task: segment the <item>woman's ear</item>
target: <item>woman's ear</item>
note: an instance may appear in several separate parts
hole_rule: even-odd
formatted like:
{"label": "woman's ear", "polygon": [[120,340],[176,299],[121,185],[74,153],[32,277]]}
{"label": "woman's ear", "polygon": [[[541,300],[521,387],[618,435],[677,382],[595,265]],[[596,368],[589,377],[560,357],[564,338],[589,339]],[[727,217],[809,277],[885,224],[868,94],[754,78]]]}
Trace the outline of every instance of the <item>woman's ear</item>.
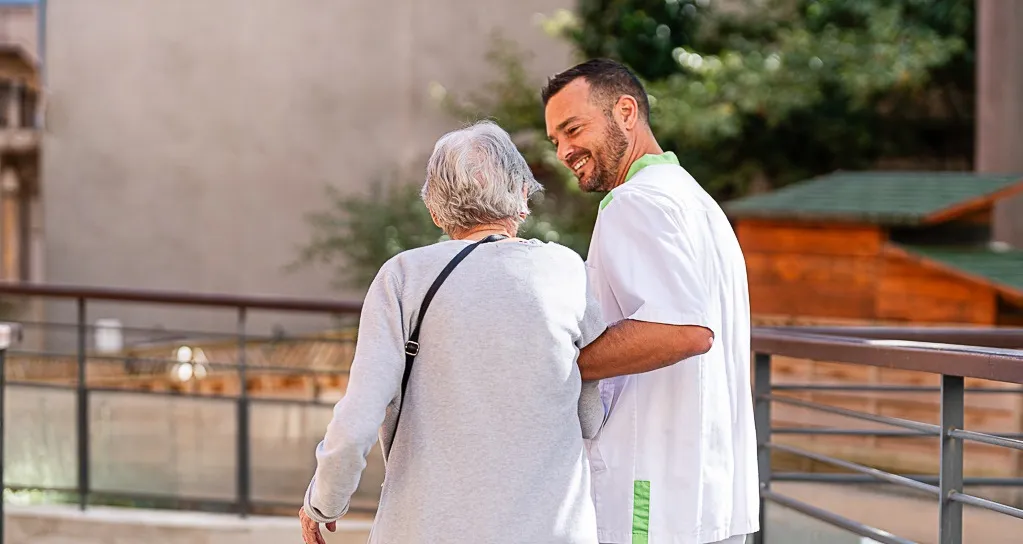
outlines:
{"label": "woman's ear", "polygon": [[443,228],[438,221],[436,216],[433,212],[432,210],[429,212],[432,220],[436,227],[444,229]]}
{"label": "woman's ear", "polygon": [[522,189],[523,202],[523,206],[519,214],[520,219],[525,219],[529,214],[528,197],[529,199],[529,189],[528,185],[524,183]]}

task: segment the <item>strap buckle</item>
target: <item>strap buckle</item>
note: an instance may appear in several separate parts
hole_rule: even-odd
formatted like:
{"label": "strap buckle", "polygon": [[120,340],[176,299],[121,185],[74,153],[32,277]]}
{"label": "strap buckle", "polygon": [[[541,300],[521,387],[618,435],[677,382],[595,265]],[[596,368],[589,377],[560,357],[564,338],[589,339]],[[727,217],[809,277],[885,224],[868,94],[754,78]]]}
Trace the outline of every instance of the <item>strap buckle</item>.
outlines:
{"label": "strap buckle", "polygon": [[420,346],[418,342],[412,341],[408,341],[405,345],[405,353],[410,356],[416,356],[419,352]]}

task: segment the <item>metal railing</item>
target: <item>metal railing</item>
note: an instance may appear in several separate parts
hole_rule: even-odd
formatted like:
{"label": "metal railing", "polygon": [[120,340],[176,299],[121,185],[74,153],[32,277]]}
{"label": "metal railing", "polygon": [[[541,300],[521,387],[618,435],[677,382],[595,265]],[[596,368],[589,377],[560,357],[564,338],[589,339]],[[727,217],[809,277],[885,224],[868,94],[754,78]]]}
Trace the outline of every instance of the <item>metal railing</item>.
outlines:
{"label": "metal railing", "polygon": [[[941,544],[963,543],[963,504],[1023,519],[1022,509],[964,493],[964,485],[1023,486],[1023,478],[964,478],[963,441],[967,441],[1023,451],[1020,433],[996,435],[964,429],[964,393],[1021,394],[1021,388],[965,388],[966,377],[1023,385],[1023,329],[989,329],[830,327],[757,328],[753,334],[755,408],[761,488],[761,530],[753,540],[758,544],[766,543],[765,503],[774,503],[861,536],[887,544],[904,544],[912,541],[774,491],[771,484],[777,481],[815,481],[836,484],[873,481],[905,487],[934,497],[939,513],[938,537]],[[910,437],[931,436],[940,439],[940,470],[937,476],[895,474],[794,446],[772,442],[774,434]],[[772,382],[772,355],[804,360],[859,365],[940,374],[940,388],[891,385],[817,384],[778,384]],[[796,391],[940,393],[940,424],[931,424],[863,412],[795,398],[783,393]],[[782,404],[892,427],[896,430],[864,430],[841,428],[772,428],[771,404]],[[776,451],[849,471],[835,474],[805,473],[772,474],[772,455]]]}
{"label": "metal railing", "polygon": [[[74,456],[76,468],[75,485],[71,487],[23,486],[9,485],[3,480],[4,444],[0,436],[0,481],[8,491],[33,490],[77,495],[77,503],[82,510],[92,503],[109,504],[109,500],[138,501],[236,513],[245,517],[259,508],[298,507],[300,503],[286,504],[254,500],[252,486],[252,410],[267,405],[330,408],[334,405],[315,398],[254,398],[250,392],[255,375],[274,374],[316,378],[347,375],[347,369],[313,369],[299,364],[291,366],[252,365],[246,357],[255,342],[301,342],[309,339],[247,334],[247,325],[251,311],[298,312],[336,316],[358,316],[362,302],[310,300],[270,297],[251,297],[168,292],[12,284],[0,286],[0,297],[62,299],[75,301],[76,323],[59,325],[27,322],[10,324],[17,330],[33,327],[70,328],[76,333],[76,347],[71,354],[21,351],[14,347],[0,349],[0,408],[4,404],[3,391],[18,388],[61,392],[74,397]],[[234,497],[230,500],[216,500],[178,496],[174,493],[162,494],[95,490],[90,477],[91,470],[98,462],[93,456],[90,409],[97,395],[117,395],[121,393],[171,399],[194,399],[198,402],[217,401],[218,406],[234,405],[234,463],[236,468]],[[106,385],[98,386],[90,383],[89,363],[112,361],[161,368],[176,362],[172,359],[125,357],[93,353],[88,348],[90,332],[97,328],[88,321],[88,304],[95,301],[215,308],[233,310],[236,315],[236,331],[220,336],[236,343],[234,362],[208,361],[207,367],[237,380],[236,394],[178,390],[144,390]],[[49,357],[76,361],[75,374],[63,383],[48,381],[20,381],[9,377],[11,361],[15,354],[42,359]],[[0,435],[10,432],[0,409]],[[316,337],[315,342],[342,342],[353,343],[352,339],[327,339]],[[41,451],[37,455],[44,457],[53,453]],[[158,331],[162,336],[175,331]],[[0,500],[0,524],[3,518]],[[0,544],[3,533],[0,525]]]}
{"label": "metal railing", "polygon": [[[229,511],[245,517],[258,508],[292,506],[253,499],[252,409],[262,403],[329,408],[333,405],[316,399],[280,399],[252,398],[249,383],[253,372],[294,374],[303,376],[342,375],[347,371],[264,365],[254,367],[246,356],[253,341],[288,340],[279,336],[258,337],[247,330],[250,312],[260,310],[355,316],[362,310],[359,302],[331,302],[284,298],[211,295],[166,292],[25,285],[0,285],[0,296],[31,297],[72,300],[75,305],[76,321],[56,327],[68,327],[75,332],[74,383],[63,384],[24,382],[8,379],[4,364],[16,350],[0,348],[0,407],[4,405],[4,392],[13,387],[59,390],[73,398],[75,484],[58,488],[30,487],[74,494],[80,508],[114,499],[166,501],[206,510]],[[912,542],[777,492],[770,483],[782,481],[818,481],[835,485],[869,481],[899,485],[935,497],[940,513],[940,543],[962,543],[962,506],[966,504],[1023,519],[1023,510],[962,492],[966,484],[1023,486],[1023,478],[964,478],[963,446],[964,440],[1023,451],[1022,433],[988,434],[964,429],[964,393],[1023,394],[1023,389],[965,388],[965,378],[977,378],[1023,385],[1023,329],[917,329],[780,327],[754,330],[754,392],[761,481],[761,516],[765,502],[774,503],[884,544]],[[179,493],[150,494],[95,489],[89,472],[97,461],[92,452],[90,401],[98,395],[123,393],[178,399],[202,399],[234,406],[235,455],[235,487],[229,500],[187,497]],[[100,301],[229,309],[236,313],[236,331],[224,336],[236,344],[233,363],[211,362],[210,366],[235,374],[239,385],[237,394],[167,391],[149,391],[90,385],[89,361],[117,358],[88,352],[88,337],[94,326],[89,324],[87,310],[91,301]],[[896,474],[794,446],[772,442],[772,435],[808,435],[909,437],[929,436],[940,438],[940,472],[937,476]],[[772,356],[925,372],[941,375],[941,387],[920,387],[883,384],[862,385],[782,384],[771,382]],[[808,391],[915,393],[936,392],[941,394],[940,425],[904,420],[793,398],[785,393]],[[775,403],[892,426],[895,430],[771,427],[771,405]],[[772,473],[771,462],[774,451],[845,469],[848,473]],[[762,544],[769,529],[761,519],[762,530],[753,540]],[[56,326],[25,321],[22,327]],[[0,435],[0,460],[4,460],[4,439]],[[141,362],[158,365],[174,361],[154,360]],[[0,408],[0,425],[5,435],[4,414]],[[205,335],[209,333],[192,331],[185,336]],[[0,500],[0,525],[3,518]]]}

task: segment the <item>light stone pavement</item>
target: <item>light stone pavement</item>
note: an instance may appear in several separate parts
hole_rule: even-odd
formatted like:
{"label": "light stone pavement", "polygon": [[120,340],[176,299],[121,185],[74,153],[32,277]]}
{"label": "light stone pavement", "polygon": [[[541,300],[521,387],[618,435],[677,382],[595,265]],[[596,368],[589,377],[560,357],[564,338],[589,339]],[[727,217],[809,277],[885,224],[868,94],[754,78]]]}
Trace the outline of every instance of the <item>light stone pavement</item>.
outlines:
{"label": "light stone pavement", "polygon": [[[255,517],[244,519],[234,516],[197,513],[110,508],[92,508],[82,513],[72,506],[9,506],[7,507],[6,544],[271,544],[300,543],[297,519],[288,517]],[[894,494],[872,486],[844,486],[815,484],[777,483],[772,486],[775,491],[917,542],[928,544],[937,542],[937,505],[935,500]],[[866,540],[779,506],[768,506],[768,544],[870,544]],[[1023,531],[1023,521],[966,506],[964,518],[964,542],[968,544],[997,544],[1023,541],[1018,535]],[[368,536],[372,516],[356,514],[341,521],[338,533],[326,535],[328,544],[364,544]]]}

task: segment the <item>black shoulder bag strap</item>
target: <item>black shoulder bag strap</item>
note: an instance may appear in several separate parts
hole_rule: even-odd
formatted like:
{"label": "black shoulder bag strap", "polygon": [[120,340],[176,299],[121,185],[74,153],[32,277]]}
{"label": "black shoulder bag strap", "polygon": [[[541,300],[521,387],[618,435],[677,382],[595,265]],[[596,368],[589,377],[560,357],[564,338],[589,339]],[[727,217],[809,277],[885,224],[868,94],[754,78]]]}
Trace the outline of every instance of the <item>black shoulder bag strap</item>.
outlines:
{"label": "black shoulder bag strap", "polygon": [[[420,347],[418,342],[423,318],[434,296],[440,287],[457,265],[467,256],[481,244],[493,242],[507,237],[501,235],[491,235],[462,249],[446,266],[437,277],[427,292],[421,305],[416,322],[405,345],[406,363],[401,388],[401,393],[395,427],[394,437],[396,436],[402,408],[406,395],[406,390],[410,377],[414,360],[419,351]],[[393,447],[394,440],[392,436],[391,446]]]}

